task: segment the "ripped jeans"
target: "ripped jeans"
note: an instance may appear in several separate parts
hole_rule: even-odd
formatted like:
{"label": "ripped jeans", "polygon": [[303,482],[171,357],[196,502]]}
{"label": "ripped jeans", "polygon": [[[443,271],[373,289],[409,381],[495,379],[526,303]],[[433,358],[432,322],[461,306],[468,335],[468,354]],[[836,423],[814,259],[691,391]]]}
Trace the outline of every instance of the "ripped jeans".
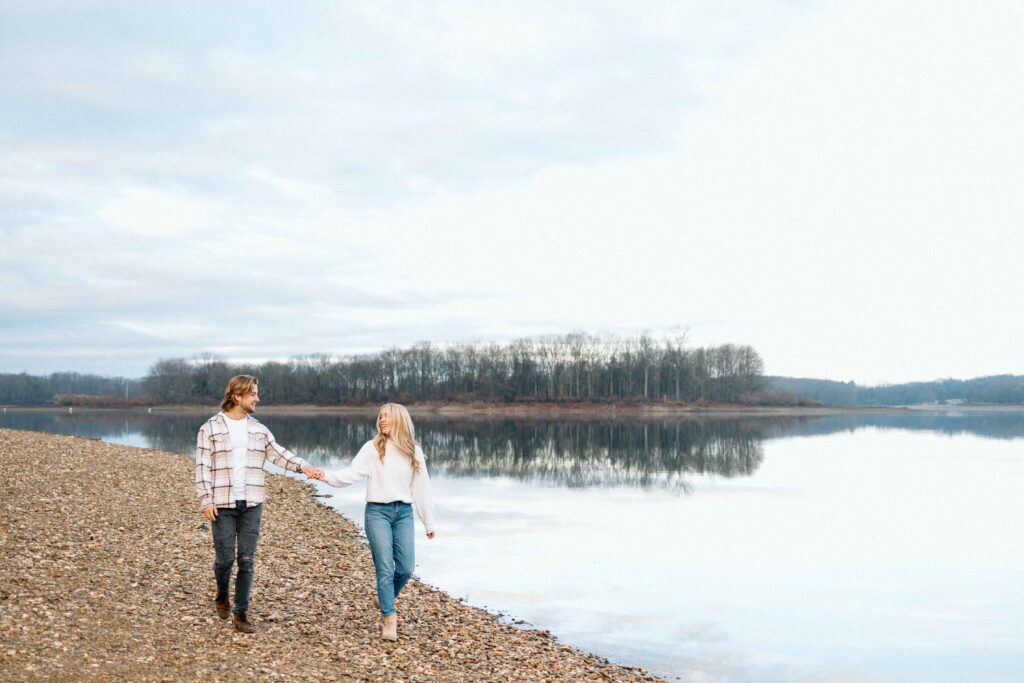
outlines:
{"label": "ripped jeans", "polygon": [[236,501],[236,508],[217,508],[218,517],[212,522],[212,533],[215,552],[214,572],[216,579],[218,593],[227,593],[236,552],[236,538],[238,569],[235,585],[234,613],[248,611],[249,598],[253,581],[254,560],[260,529],[263,505],[247,506],[245,501]]}

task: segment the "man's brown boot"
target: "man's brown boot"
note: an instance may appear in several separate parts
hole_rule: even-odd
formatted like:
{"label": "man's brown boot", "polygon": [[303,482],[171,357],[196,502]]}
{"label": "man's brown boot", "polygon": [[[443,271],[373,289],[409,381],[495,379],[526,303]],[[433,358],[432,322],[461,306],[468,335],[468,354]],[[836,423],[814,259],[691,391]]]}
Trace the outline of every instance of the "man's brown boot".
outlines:
{"label": "man's brown boot", "polygon": [[234,625],[237,630],[244,633],[254,633],[256,630],[255,626],[249,621],[246,612],[236,612],[233,616]]}
{"label": "man's brown boot", "polygon": [[231,606],[226,592],[222,593],[218,592],[215,598],[215,604],[217,613],[220,619],[226,620],[230,617],[231,611]]}

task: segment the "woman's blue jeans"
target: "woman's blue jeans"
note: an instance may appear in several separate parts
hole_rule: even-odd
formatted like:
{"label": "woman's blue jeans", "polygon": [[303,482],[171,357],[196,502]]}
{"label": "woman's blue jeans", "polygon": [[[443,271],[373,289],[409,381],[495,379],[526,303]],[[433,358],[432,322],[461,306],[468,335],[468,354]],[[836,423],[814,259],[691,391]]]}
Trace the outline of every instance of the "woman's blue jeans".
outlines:
{"label": "woman's blue jeans", "polygon": [[395,613],[394,601],[413,573],[415,564],[414,549],[414,524],[411,504],[402,502],[382,503],[367,502],[365,510],[364,527],[369,543],[376,571],[377,591],[381,615],[386,616]]}

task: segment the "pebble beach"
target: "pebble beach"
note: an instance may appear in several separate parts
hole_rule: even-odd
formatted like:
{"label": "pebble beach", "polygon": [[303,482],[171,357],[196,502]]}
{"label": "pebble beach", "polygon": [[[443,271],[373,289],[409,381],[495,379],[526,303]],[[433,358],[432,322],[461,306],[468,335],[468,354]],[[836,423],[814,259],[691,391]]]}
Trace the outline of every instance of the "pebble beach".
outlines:
{"label": "pebble beach", "polygon": [[146,681],[507,681],[661,681],[642,669],[626,668],[560,643],[546,632],[519,629],[414,579],[398,599],[400,641],[392,643],[379,639],[379,617],[373,605],[373,564],[365,541],[356,525],[316,501],[313,487],[290,477],[269,475],[250,614],[259,631],[243,635],[214,614],[211,538],[193,490],[194,461],[178,454],[109,444],[91,439],[0,429],[0,681],[107,680]]}

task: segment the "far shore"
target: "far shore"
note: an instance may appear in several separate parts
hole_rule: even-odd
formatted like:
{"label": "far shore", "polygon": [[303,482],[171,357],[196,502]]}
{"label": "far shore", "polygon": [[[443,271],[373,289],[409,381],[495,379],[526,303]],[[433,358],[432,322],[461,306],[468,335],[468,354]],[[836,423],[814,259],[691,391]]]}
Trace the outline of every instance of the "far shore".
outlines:
{"label": "far shore", "polygon": [[[464,403],[420,402],[406,404],[412,414],[420,417],[497,419],[501,418],[526,419],[574,418],[579,419],[656,418],[670,417],[691,418],[722,417],[808,417],[851,414],[905,414],[919,412],[1022,412],[1024,405],[926,405],[904,406],[756,406],[731,404],[636,403],[540,402],[506,404],[479,402]],[[3,411],[78,412],[130,411],[144,413],[208,413],[219,408],[215,405],[170,405],[164,404],[134,405],[76,406],[3,406]],[[276,405],[268,402],[259,406],[257,414],[324,415],[374,415],[380,404],[352,405]]]}

